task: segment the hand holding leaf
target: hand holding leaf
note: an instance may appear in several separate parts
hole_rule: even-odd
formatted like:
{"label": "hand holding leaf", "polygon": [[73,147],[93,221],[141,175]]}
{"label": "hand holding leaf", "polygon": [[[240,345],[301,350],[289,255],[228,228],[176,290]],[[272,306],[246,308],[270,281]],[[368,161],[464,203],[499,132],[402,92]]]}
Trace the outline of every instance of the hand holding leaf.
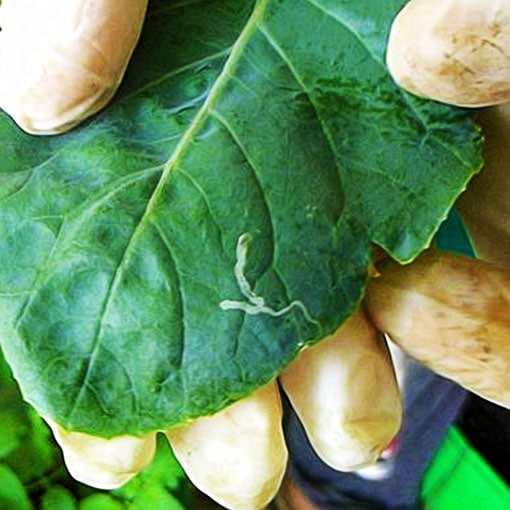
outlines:
{"label": "hand holding leaf", "polygon": [[[375,242],[401,263],[414,259],[428,244],[453,203],[479,165],[479,134],[463,111],[418,100],[402,92],[389,77],[384,62],[385,43],[391,20],[402,2],[337,4],[324,0],[298,2],[219,0],[182,5],[154,1],[148,12],[144,33],[115,101],[106,110],[66,136],[35,138],[20,133],[6,116],[0,117],[0,131],[5,141],[0,208],[0,304],[4,312],[0,328],[2,346],[26,397],[49,420],[77,477],[86,478],[91,470],[106,473],[107,484],[122,483],[149,461],[155,431],[165,431],[193,480],[204,490],[231,508],[261,507],[278,489],[286,459],[275,379],[284,370],[281,380],[319,452],[338,469],[353,469],[374,460],[398,429],[401,409],[393,372],[385,345],[361,306]],[[87,455],[91,448],[114,448],[122,443],[118,464],[105,465]],[[240,473],[251,465],[255,473],[244,493],[237,477],[219,470],[217,462]],[[0,58],[9,61],[8,30],[5,24],[0,35]],[[125,434],[143,438],[126,445]],[[314,406],[319,395],[329,407]]]}

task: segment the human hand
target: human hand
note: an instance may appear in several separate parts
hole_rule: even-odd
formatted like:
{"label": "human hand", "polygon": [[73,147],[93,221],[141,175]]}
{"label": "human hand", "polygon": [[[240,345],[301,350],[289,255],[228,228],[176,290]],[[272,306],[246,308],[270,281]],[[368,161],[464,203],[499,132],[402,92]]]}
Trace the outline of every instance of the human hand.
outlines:
{"label": "human hand", "polygon": [[[119,84],[140,32],[146,2],[79,1],[54,3],[4,0],[0,12],[1,31],[0,46],[0,105],[25,130],[33,134],[58,134],[66,131],[96,112],[108,102]],[[282,374],[282,383],[308,429],[310,438],[337,469],[353,469],[374,461],[399,428],[401,407],[395,379],[384,340],[369,325],[361,311],[333,338],[323,343],[320,349],[311,348],[300,358],[310,360],[315,370],[304,370],[301,361]],[[192,480],[205,492],[228,507],[251,508],[262,506],[270,500],[278,488],[285,469],[287,455],[281,425],[282,409],[276,381],[212,417],[204,417],[177,429],[165,431],[176,454]],[[52,420],[46,418],[62,448],[69,471],[78,479],[93,486],[109,489],[123,484],[151,461],[155,447],[155,433],[139,438],[123,436],[107,439],[65,430]],[[317,402],[316,392],[332,401],[326,407],[310,412]],[[41,23],[48,13],[53,13],[48,23]],[[344,391],[344,387],[356,384],[352,391]]]}
{"label": "human hand", "polygon": [[[298,360],[281,377],[282,383],[301,417],[316,448],[320,451],[320,444],[326,444],[327,460],[339,469],[354,469],[367,462],[374,460],[398,428],[400,405],[392,371],[381,335],[370,325],[364,311],[360,310],[334,337],[304,351]],[[275,386],[273,382],[270,387],[262,389],[250,399],[234,405],[212,417],[201,418],[192,424],[167,432],[174,449],[194,482],[212,497],[233,508],[249,508],[261,506],[275,491],[283,473],[286,457],[280,425],[281,411]],[[150,460],[154,435],[136,440],[121,438],[106,442],[102,439],[65,431],[53,424],[56,436],[63,447],[68,465],[76,476],[89,483],[110,488],[124,482]],[[308,407],[334,395],[336,386],[339,398],[333,400],[333,408],[320,406],[316,409]],[[66,119],[50,127],[57,132],[72,125],[74,121]],[[339,416],[330,427],[322,426],[332,414]],[[370,394],[381,407],[373,406],[373,402],[358,396]],[[258,420],[243,419],[255,409]],[[90,112],[85,101],[79,120]],[[43,132],[48,128],[46,120],[38,124]],[[318,368],[312,372],[304,367],[311,364]],[[257,442],[246,441],[241,431]],[[58,118],[62,109],[56,107],[54,117]],[[250,468],[255,474],[252,478],[245,474]],[[219,445],[211,447],[213,437],[218,440]],[[216,436],[213,430],[221,430],[221,437]],[[374,371],[367,371],[366,366],[374,366]],[[346,443],[351,454],[345,455]],[[90,478],[91,473],[98,475],[94,480]],[[376,397],[376,391],[380,391],[381,399]],[[381,378],[389,384],[379,384]],[[350,338],[350,343],[345,343],[344,338]],[[327,438],[329,434],[332,438],[333,444]],[[335,461],[335,451],[340,452]],[[189,443],[195,448],[190,452]],[[248,487],[241,483],[248,482]]]}
{"label": "human hand", "polygon": [[[310,441],[322,459],[337,470],[351,471],[373,463],[397,433],[401,422],[401,402],[388,350],[384,339],[369,322],[364,312],[359,310],[334,335],[307,349],[280,376],[280,383],[305,427]],[[287,454],[282,427],[282,407],[277,382],[273,381],[256,392],[212,416],[204,416],[182,426],[164,431],[177,458],[195,486],[226,508],[239,509],[262,509],[277,493],[285,473]],[[106,439],[65,430],[53,421],[47,419],[62,450],[68,470],[79,481],[103,489],[112,489],[125,483],[151,462],[154,453],[156,432],[140,438],[125,436]]]}
{"label": "human hand", "polygon": [[[367,298],[376,323],[410,354],[436,371],[453,379],[475,392],[506,407],[510,407],[510,385],[506,382],[509,365],[508,323],[509,319],[509,280],[507,276],[510,259],[510,234],[508,207],[510,153],[508,149],[510,138],[510,71],[506,50],[510,35],[510,2],[476,2],[469,0],[453,0],[446,2],[410,0],[395,18],[388,42],[387,55],[388,68],[397,82],[411,93],[450,104],[468,107],[490,106],[476,111],[476,117],[486,136],[484,151],[484,168],[459,199],[458,206],[472,237],[478,260],[471,260],[451,255],[426,254],[408,268],[396,267],[391,263],[383,281],[374,280]],[[386,284],[394,289],[392,297],[384,296]],[[424,337],[432,338],[428,347]],[[435,360],[430,357],[434,352],[439,355]]]}

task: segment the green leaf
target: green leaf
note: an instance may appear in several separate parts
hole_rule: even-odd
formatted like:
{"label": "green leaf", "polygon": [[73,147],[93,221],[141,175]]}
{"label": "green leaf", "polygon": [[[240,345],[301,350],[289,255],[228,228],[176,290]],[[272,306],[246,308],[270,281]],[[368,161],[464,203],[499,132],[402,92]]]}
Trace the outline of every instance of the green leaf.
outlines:
{"label": "green leaf", "polygon": [[146,492],[138,494],[137,496],[129,506],[129,510],[143,510],[147,509],[156,510],[186,510],[180,502],[172,494],[160,487],[156,486],[151,486]]}
{"label": "green leaf", "polygon": [[60,451],[52,440],[47,426],[39,416],[35,416],[35,412],[31,409],[26,409],[26,406],[22,406],[20,401],[20,412],[25,413],[24,420],[28,425],[25,429],[25,433],[20,444],[4,460],[7,465],[14,470],[24,484],[40,481],[50,471],[54,469],[58,466],[60,459]]}
{"label": "green leaf", "polygon": [[3,459],[13,451],[20,446],[22,438],[26,435],[26,429],[24,425],[17,416],[14,415],[10,412],[0,411],[0,459]]}
{"label": "green leaf", "polygon": [[86,497],[80,503],[79,510],[125,510],[126,507],[120,502],[116,500],[111,496],[107,494],[96,493]]}
{"label": "green leaf", "polygon": [[50,470],[54,469],[58,463],[60,451],[52,441],[48,427],[32,408],[22,401],[17,385],[11,376],[3,356],[0,351],[0,403],[0,460],[15,473],[23,484],[36,482],[43,477]]}
{"label": "green leaf", "polygon": [[0,310],[1,345],[28,402],[66,427],[106,436],[162,429],[194,417],[216,411],[275,377],[307,343],[315,342],[341,325],[361,300],[374,242],[402,262],[409,261],[428,245],[459,193],[480,166],[480,135],[465,111],[414,98],[398,89],[387,73],[383,55],[391,20],[404,1],[272,0],[202,0],[174,2],[152,1],[143,36],[122,88],[111,106],[81,128],[65,136],[36,138],[20,133],[6,116],[0,117]]}
{"label": "green leaf", "polygon": [[78,506],[74,497],[70,491],[63,487],[58,485],[55,485],[48,489],[44,494],[41,500],[41,510],[77,510]]}
{"label": "green leaf", "polygon": [[33,507],[21,482],[14,472],[8,467],[0,463],[0,510],[10,510],[14,509],[19,510],[31,510]]}

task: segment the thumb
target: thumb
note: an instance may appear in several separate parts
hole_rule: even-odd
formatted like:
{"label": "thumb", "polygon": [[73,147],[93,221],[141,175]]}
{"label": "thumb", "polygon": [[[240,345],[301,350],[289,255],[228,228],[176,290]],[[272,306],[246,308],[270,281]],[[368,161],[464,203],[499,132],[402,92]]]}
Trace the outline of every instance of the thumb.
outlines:
{"label": "thumb", "polygon": [[118,87],[139,37],[147,5],[147,0],[99,0],[92,2],[88,0],[3,0],[0,6],[0,106],[24,130],[33,134],[53,134],[67,131],[102,108],[108,103]]}

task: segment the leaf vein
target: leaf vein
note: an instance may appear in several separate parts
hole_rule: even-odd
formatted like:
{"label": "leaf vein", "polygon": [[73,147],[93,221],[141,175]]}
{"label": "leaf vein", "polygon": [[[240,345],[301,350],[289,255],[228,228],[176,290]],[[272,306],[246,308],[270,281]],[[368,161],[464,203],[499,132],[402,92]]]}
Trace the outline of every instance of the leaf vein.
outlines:
{"label": "leaf vein", "polygon": [[[441,146],[456,157],[464,166],[469,167],[468,162],[464,161],[457,150],[444,142],[440,137],[436,136],[436,130],[432,129],[429,122],[416,106],[408,93],[402,88],[397,86],[397,90],[401,97],[405,103],[413,113],[425,131],[424,138],[431,137]],[[384,61],[373,51],[355,28],[344,19],[340,18],[315,0],[305,0],[310,4],[339,23],[355,37],[366,50],[374,61],[376,62],[388,73],[387,67]]]}
{"label": "leaf vein", "polygon": [[[168,254],[172,271],[176,281],[176,286],[178,293],[179,301],[178,299],[179,314],[181,325],[179,340],[179,354],[177,364],[178,368],[182,367],[183,363],[185,347],[185,336],[186,328],[184,308],[185,299],[184,296],[182,282],[178,269],[178,265],[169,240],[166,234],[157,221],[153,221],[153,224]],[[172,340],[177,341],[174,337]]]}
{"label": "leaf vein", "polygon": [[232,47],[229,47],[213,54],[180,67],[162,75],[156,79],[148,82],[141,87],[136,89],[122,97],[119,101],[119,103],[127,101],[140,94],[172,78],[193,70],[204,66],[216,60],[228,57],[232,51]]}
{"label": "leaf vein", "polygon": [[77,408],[79,402],[83,396],[84,388],[88,381],[97,355],[105,319],[114,296],[117,290],[123,275],[123,269],[129,259],[132,250],[143,231],[154,208],[166,184],[170,174],[178,164],[180,159],[191,144],[220,94],[224,85],[228,80],[231,73],[256,28],[269,0],[261,0],[256,6],[247,24],[231,50],[223,69],[212,88],[206,100],[190,125],[186,130],[170,158],[165,165],[161,176],[147,204],[144,212],[134,230],[120,258],[103,304],[96,330],[95,339],[82,385],[74,402],[69,418]]}
{"label": "leaf vein", "polygon": [[210,218],[218,237],[219,242],[223,247],[223,233],[221,228],[216,218],[206,192],[197,180],[187,171],[180,167],[177,171],[185,177],[192,185],[197,191],[201,197],[205,205]]}
{"label": "leaf vein", "polygon": [[232,126],[229,122],[218,110],[211,110],[211,115],[219,121],[224,127],[234,142],[241,152],[246,161],[258,188],[264,205],[271,229],[271,234],[273,247],[276,247],[275,231],[276,227],[273,222],[273,216],[271,212],[271,207],[268,200],[264,186],[260,177],[258,168],[249,152]]}
{"label": "leaf vein", "polygon": [[306,85],[304,81],[281,46],[272,35],[266,27],[260,26],[259,29],[269,43],[285,64],[300,87],[306,95],[310,103],[314,110],[333,157],[339,178],[341,178],[342,172],[341,166],[337,156],[336,146],[329,128],[322,117],[318,106],[315,101],[311,90]]}

